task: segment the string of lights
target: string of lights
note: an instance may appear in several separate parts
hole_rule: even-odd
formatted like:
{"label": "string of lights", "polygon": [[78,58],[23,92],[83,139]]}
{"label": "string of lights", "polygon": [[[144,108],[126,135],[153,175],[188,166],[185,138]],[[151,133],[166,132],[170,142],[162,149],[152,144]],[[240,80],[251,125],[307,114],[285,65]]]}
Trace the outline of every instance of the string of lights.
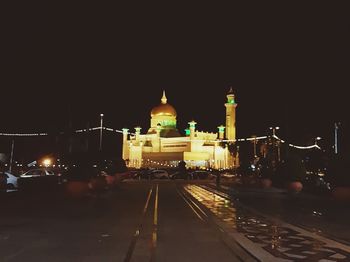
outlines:
{"label": "string of lights", "polygon": [[[291,147],[299,149],[314,149],[312,148],[322,149],[316,144],[309,146],[299,146],[291,144],[287,144]],[[278,140],[282,143],[285,143],[285,141],[277,136],[275,135],[273,135],[274,138]]]}
{"label": "string of lights", "polygon": [[23,137],[38,136],[46,136],[49,134],[45,133],[0,133],[0,136],[4,136],[17,137]]}
{"label": "string of lights", "polygon": [[[215,143],[222,142],[235,142],[254,141],[263,140],[268,138],[268,136],[260,136],[256,137],[240,138],[239,139],[233,140],[226,140],[228,139],[220,140],[203,140],[197,139],[194,141],[205,142]],[[288,143],[290,144],[287,144],[291,147],[299,149],[311,149],[315,148],[318,149],[322,149],[317,145],[305,146],[301,146]],[[123,133],[123,131],[110,128],[106,128],[107,131],[111,131],[121,133]],[[285,143],[285,141],[275,135],[273,137],[283,143]],[[190,139],[186,137],[184,140],[189,141],[190,141]],[[128,134],[134,135],[136,134],[132,133],[128,132]]]}
{"label": "string of lights", "polygon": [[[215,140],[197,139],[194,141],[203,142],[215,143],[222,142],[234,142],[255,141],[264,140],[268,138],[268,136],[261,136],[257,137],[253,137],[241,138],[234,140],[226,140],[228,139],[220,140]],[[0,132],[0,136],[15,137],[31,137],[48,136],[48,133],[8,133]],[[80,129],[73,131],[76,133],[81,133],[91,131],[101,130],[101,128],[104,130],[111,132],[118,133],[122,133],[120,134],[126,133],[122,130],[121,130],[105,127],[95,127],[91,128],[85,129]],[[299,149],[311,149],[315,148],[318,149],[322,149],[316,144],[308,146],[304,146],[296,145],[289,143],[288,145],[291,147]],[[271,136],[278,140],[282,143],[286,143],[284,140],[275,135]],[[185,136],[184,141],[190,141],[190,137],[186,137]],[[128,135],[135,135],[135,133],[127,132]],[[63,135],[64,132],[59,133]]]}
{"label": "string of lights", "polygon": [[156,161],[148,159],[146,161],[145,159],[145,164],[148,165],[155,165],[167,167],[176,167],[180,161],[172,161],[177,163],[176,164],[176,165],[174,164],[176,163],[172,164],[161,162]]}
{"label": "string of lights", "polygon": [[99,130],[102,128],[100,127],[93,127],[95,128],[83,129],[75,130],[75,133],[78,133],[92,131]]}
{"label": "string of lights", "polygon": [[[147,159],[143,160],[142,159],[143,164],[149,167],[153,167],[157,166],[159,168],[174,168],[178,166],[181,161],[171,161],[171,163],[167,162],[161,162],[153,160]],[[205,166],[201,167],[201,170],[212,170],[212,168],[208,166]]]}
{"label": "string of lights", "polygon": [[[114,132],[118,133],[122,133],[123,135],[124,131],[122,130],[115,129],[109,128],[105,128],[106,131]],[[127,132],[125,132],[129,135],[135,135],[135,133]]]}

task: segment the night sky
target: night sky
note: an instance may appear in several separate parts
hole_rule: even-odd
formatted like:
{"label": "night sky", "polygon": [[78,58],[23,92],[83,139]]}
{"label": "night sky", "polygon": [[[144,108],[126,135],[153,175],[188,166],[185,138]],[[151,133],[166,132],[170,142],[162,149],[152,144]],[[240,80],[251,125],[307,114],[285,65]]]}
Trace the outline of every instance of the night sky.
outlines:
{"label": "night sky", "polygon": [[237,109],[237,137],[266,134],[268,127],[275,124],[281,127],[279,134],[298,144],[306,143],[311,137],[322,136],[326,145],[332,144],[333,125],[335,121],[341,121],[344,128],[348,125],[349,102],[345,90],[350,87],[349,73],[350,49],[350,27],[348,9],[339,2],[329,1],[327,5],[316,2],[282,5],[278,2],[264,3],[229,7],[169,4],[161,6],[140,5],[126,6],[89,5],[69,6],[18,5],[9,7],[3,23],[1,61],[2,118],[0,131],[21,132],[60,130],[66,127],[71,119],[74,127],[98,126],[100,112],[104,113],[106,126],[117,128],[142,126],[144,133],[149,127],[149,114],[152,107],[160,103],[162,89],[166,90],[168,102],[176,108],[178,115],[178,126],[181,132],[190,120],[195,119],[199,130],[216,132],[218,124],[224,124],[226,93],[231,85],[236,93]]}

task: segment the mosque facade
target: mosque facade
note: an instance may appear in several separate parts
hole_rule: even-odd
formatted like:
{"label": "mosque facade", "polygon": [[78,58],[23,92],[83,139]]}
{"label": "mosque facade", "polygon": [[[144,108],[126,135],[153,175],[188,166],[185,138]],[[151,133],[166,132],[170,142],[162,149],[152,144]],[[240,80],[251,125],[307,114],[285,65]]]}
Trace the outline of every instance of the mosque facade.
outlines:
{"label": "mosque facade", "polygon": [[181,161],[185,161],[187,166],[193,168],[202,168],[227,169],[236,167],[238,163],[238,154],[230,152],[229,145],[234,143],[236,136],[236,109],[237,105],[234,94],[231,88],[227,95],[227,100],[225,104],[226,112],[226,124],[218,126],[218,132],[215,133],[196,130],[196,121],[190,121],[183,137],[179,132],[177,128],[177,114],[175,108],[168,103],[165,91],[163,93],[160,104],[151,110],[150,128],[146,134],[141,134],[141,127],[135,127],[135,133],[129,133],[129,129],[123,128],[123,139],[122,156],[129,167],[137,168],[152,167],[175,167]]}

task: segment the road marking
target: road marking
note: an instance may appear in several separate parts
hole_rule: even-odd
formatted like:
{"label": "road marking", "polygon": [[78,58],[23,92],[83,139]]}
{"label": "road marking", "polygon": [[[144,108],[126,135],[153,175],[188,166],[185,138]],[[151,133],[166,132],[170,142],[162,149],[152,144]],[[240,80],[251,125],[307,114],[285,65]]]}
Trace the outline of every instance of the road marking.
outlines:
{"label": "road marking", "polygon": [[188,201],[182,193],[177,189],[178,194],[180,195],[187,204],[197,216],[198,218],[204,222],[204,220],[201,216]]}
{"label": "road marking", "polygon": [[[206,206],[204,204],[204,209],[199,205],[203,203],[198,204],[196,203],[198,195],[193,195],[194,191],[199,186],[185,185],[182,191],[183,196],[185,200],[187,199],[190,203],[191,208],[195,209],[195,208],[199,210],[203,215],[202,220],[219,233],[220,241],[225,245],[235,258],[241,261],[257,261],[257,259],[250,254],[252,253],[249,252],[241,245],[238,242],[231,238],[230,234],[223,229],[222,226],[215,222],[212,215],[205,213]],[[220,198],[222,197],[216,196]],[[215,202],[215,197],[214,200]]]}
{"label": "road marking", "polygon": [[157,183],[156,192],[155,202],[154,217],[154,225],[157,226],[158,222],[158,193],[159,187]]}
{"label": "road marking", "polygon": [[155,261],[155,252],[157,245],[157,238],[158,220],[158,193],[159,187],[157,183],[156,190],[154,208],[153,226],[152,239],[152,243],[151,248],[152,246],[151,253],[151,257],[150,261]]}
{"label": "road marking", "polygon": [[150,200],[153,190],[153,184],[152,187],[149,192],[148,195],[140,220],[140,222],[136,230],[128,249],[124,262],[126,262],[130,261],[137,241],[142,229],[143,223],[144,218],[149,205]]}
{"label": "road marking", "polygon": [[15,258],[25,252],[28,248],[29,247],[24,247],[22,248],[16,252],[3,258],[3,260],[1,261],[5,262],[13,260]]}
{"label": "road marking", "polygon": [[[192,206],[197,208],[202,214],[203,216],[207,218],[208,216],[202,208],[190,198],[187,197],[185,198],[189,200],[192,205]],[[190,188],[192,186],[191,184]],[[184,196],[186,195],[184,194],[183,194]]]}

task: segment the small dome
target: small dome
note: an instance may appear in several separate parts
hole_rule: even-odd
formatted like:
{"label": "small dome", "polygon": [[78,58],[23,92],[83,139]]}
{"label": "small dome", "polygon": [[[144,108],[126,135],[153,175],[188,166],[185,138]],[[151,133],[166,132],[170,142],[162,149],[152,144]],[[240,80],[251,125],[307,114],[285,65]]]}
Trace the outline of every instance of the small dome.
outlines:
{"label": "small dome", "polygon": [[163,104],[163,103],[153,108],[151,112],[151,117],[156,116],[177,116],[176,109],[175,111],[174,107],[169,104]]}
{"label": "small dome", "polygon": [[161,99],[161,104],[153,108],[151,112],[151,117],[156,116],[177,116],[176,109],[175,111],[174,107],[167,103],[167,99],[165,93],[165,91],[163,91],[163,95]]}

